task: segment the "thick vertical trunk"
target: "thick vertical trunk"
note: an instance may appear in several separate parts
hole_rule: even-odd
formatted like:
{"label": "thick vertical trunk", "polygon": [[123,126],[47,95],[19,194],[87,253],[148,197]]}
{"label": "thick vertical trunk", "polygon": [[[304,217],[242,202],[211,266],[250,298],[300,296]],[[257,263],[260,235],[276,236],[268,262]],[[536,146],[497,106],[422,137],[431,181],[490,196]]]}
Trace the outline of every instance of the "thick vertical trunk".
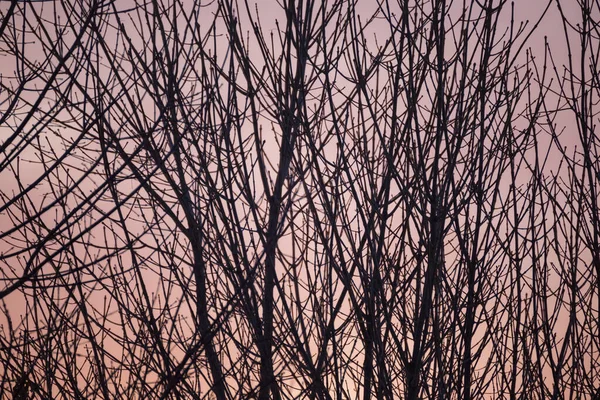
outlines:
{"label": "thick vertical trunk", "polygon": [[406,369],[407,384],[406,395],[407,399],[414,400],[419,398],[421,373],[424,351],[424,346],[427,342],[427,327],[430,316],[433,303],[434,284],[439,269],[443,263],[443,220],[435,215],[431,218],[430,229],[430,236],[431,240],[429,244],[427,268],[421,302],[415,327],[414,342],[412,361]]}
{"label": "thick vertical trunk", "polygon": [[419,400],[419,394],[420,381],[419,373],[415,365],[410,365],[406,371],[406,383],[407,387],[406,394],[406,400]]}
{"label": "thick vertical trunk", "polygon": [[196,283],[196,309],[198,326],[204,346],[205,352],[213,380],[212,388],[217,400],[227,400],[224,378],[222,372],[222,368],[213,340],[213,334],[208,314],[208,310],[206,288],[206,273],[201,251],[195,243],[194,246],[194,272]]}
{"label": "thick vertical trunk", "polygon": [[276,254],[279,235],[278,229],[281,216],[281,203],[284,183],[288,176],[296,134],[295,129],[289,121],[284,120],[282,144],[280,154],[279,167],[274,189],[270,201],[269,217],[268,221],[265,246],[265,275],[263,299],[262,303],[263,311],[263,334],[260,343],[261,358],[259,400],[268,400],[270,392],[276,400],[280,398],[278,387],[275,381],[273,366],[273,356],[272,352],[273,330],[274,291],[276,278]]}

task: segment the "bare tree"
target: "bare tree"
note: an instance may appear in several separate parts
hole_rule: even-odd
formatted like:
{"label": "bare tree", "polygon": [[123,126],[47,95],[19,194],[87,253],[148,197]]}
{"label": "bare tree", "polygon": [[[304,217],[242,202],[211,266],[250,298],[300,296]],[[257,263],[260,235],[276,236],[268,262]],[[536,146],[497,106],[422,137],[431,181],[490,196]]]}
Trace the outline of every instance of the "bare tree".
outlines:
{"label": "bare tree", "polygon": [[[534,20],[522,22],[523,5],[505,2],[312,0],[252,2],[227,0],[83,0],[21,1],[0,2],[1,72],[0,93],[0,298],[3,302],[0,339],[0,398],[47,399],[293,399],[368,399],[597,398],[600,394],[600,250],[598,104],[599,97],[600,5],[597,0],[540,0]],[[539,31],[549,23],[558,34],[546,40]]]}

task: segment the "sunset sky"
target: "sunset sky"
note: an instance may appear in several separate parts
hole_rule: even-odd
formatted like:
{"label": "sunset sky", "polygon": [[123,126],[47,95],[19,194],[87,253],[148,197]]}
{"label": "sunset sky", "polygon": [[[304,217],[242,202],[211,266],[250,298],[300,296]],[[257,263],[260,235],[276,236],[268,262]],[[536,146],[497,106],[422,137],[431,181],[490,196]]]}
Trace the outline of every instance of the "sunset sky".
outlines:
{"label": "sunset sky", "polygon": [[600,96],[600,5],[597,0],[352,1],[50,0],[0,2],[0,300],[0,399],[142,399],[363,399],[598,398],[600,394],[600,143],[597,132]]}

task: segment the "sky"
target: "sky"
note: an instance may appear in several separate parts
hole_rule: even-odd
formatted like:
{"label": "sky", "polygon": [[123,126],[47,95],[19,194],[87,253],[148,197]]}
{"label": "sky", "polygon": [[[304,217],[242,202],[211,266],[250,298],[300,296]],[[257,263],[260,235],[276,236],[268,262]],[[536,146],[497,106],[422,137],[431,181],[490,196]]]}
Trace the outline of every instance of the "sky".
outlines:
{"label": "sky", "polygon": [[[67,304],[63,310],[65,316],[85,304],[94,309],[88,313],[96,318],[102,318],[106,297],[114,310],[124,309],[123,303],[127,302],[127,294],[119,293],[114,288],[118,284],[136,299],[150,298],[147,301],[164,311],[160,318],[171,318],[176,307],[192,312],[193,306],[179,299],[191,299],[186,283],[193,286],[190,272],[178,274],[176,270],[188,271],[192,264],[190,254],[195,250],[187,243],[182,232],[189,226],[190,219],[184,207],[174,207],[173,215],[159,215],[156,210],[162,210],[160,201],[152,198],[152,189],[159,193],[166,202],[175,198],[174,191],[166,189],[170,184],[167,178],[169,171],[159,171],[149,181],[149,187],[130,176],[126,177],[128,171],[124,155],[114,151],[110,153],[110,160],[98,159],[101,132],[90,118],[98,114],[96,109],[89,108],[89,102],[83,102],[82,88],[91,88],[87,94],[94,93],[88,99],[94,99],[95,90],[116,93],[124,81],[126,90],[117,97],[111,98],[107,95],[107,101],[98,103],[112,108],[112,113],[101,114],[105,125],[114,129],[123,145],[123,153],[133,152],[133,149],[141,143],[145,131],[154,132],[157,142],[155,147],[166,154],[172,143],[169,129],[162,129],[160,103],[164,100],[161,96],[152,97],[152,91],[162,91],[162,85],[168,86],[168,78],[157,82],[147,79],[147,73],[139,76],[127,74],[136,59],[138,68],[144,61],[150,70],[153,68],[160,71],[167,56],[163,49],[156,49],[153,54],[146,45],[154,38],[144,30],[144,23],[149,22],[134,12],[124,12],[122,15],[122,32],[114,29],[117,25],[112,16],[109,19],[113,24],[103,24],[99,35],[105,40],[106,48],[94,47],[89,57],[78,49],[72,53],[87,60],[80,65],[70,61],[66,63],[72,75],[58,74],[53,86],[39,106],[42,110],[50,110],[64,103],[55,117],[47,118],[48,114],[35,113],[25,128],[16,137],[16,141],[0,156],[0,252],[11,252],[22,245],[24,237],[34,242],[40,237],[50,235],[54,226],[64,220],[66,214],[75,210],[69,218],[79,218],[81,224],[63,232],[65,238],[81,235],[81,241],[72,247],[66,246],[70,251],[63,251],[60,239],[51,238],[43,248],[51,251],[57,250],[62,256],[50,257],[57,262],[53,265],[49,264],[43,270],[52,275],[52,268],[72,268],[69,263],[85,264],[84,285],[76,273],[57,280],[59,287],[48,288],[48,304],[32,295],[33,290],[28,287],[24,291],[17,291],[4,299],[15,322],[25,315],[26,308],[51,311],[53,306]],[[348,201],[345,210],[337,212],[334,220],[346,228],[340,228],[343,238],[340,241],[339,247],[345,246],[346,255],[356,256],[359,261],[352,265],[353,270],[349,292],[356,290],[357,300],[346,300],[341,308],[341,314],[352,320],[353,308],[367,297],[362,297],[361,263],[364,259],[367,266],[373,265],[369,259],[372,250],[365,247],[365,254],[353,254],[362,237],[361,229],[367,224],[361,218],[369,215],[372,205],[358,202],[350,193],[359,193],[365,199],[369,198],[369,186],[382,185],[384,172],[374,178],[368,171],[385,171],[386,144],[377,135],[377,128],[380,125],[384,131],[388,127],[386,118],[389,115],[386,108],[393,108],[394,103],[384,101],[394,90],[383,66],[369,80],[369,94],[378,90],[381,96],[375,98],[382,102],[373,105],[381,119],[360,123],[361,112],[369,107],[349,101],[347,107],[353,111],[345,114],[341,110],[331,111],[336,104],[342,104],[360,86],[352,84],[352,56],[339,59],[335,67],[340,76],[347,74],[345,77],[340,77],[335,99],[324,106],[319,103],[321,98],[307,96],[309,106],[320,105],[326,123],[310,125],[314,129],[298,139],[298,158],[292,163],[290,176],[302,176],[302,161],[309,172],[297,181],[287,179],[283,189],[288,197],[284,196],[283,207],[289,215],[307,216],[303,219],[300,217],[286,225],[293,218],[282,217],[281,229],[287,233],[280,238],[276,273],[282,287],[274,299],[280,305],[284,303],[281,293],[287,293],[290,299],[295,299],[304,311],[298,311],[298,319],[303,312],[310,316],[306,323],[310,324],[317,314],[318,296],[304,293],[293,293],[294,279],[302,283],[320,279],[335,286],[328,294],[323,290],[323,299],[329,295],[333,298],[343,297],[347,288],[344,283],[342,273],[337,278],[324,278],[325,273],[316,268],[311,270],[310,265],[324,268],[328,263],[324,243],[319,244],[318,227],[320,222],[308,211],[312,207],[324,210],[327,197],[322,191],[346,190],[344,195],[338,197]],[[257,84],[259,101],[256,102],[260,114],[254,121],[252,116],[228,119],[212,109],[205,111],[203,96],[213,90],[212,97],[226,99],[247,112],[250,102],[246,93],[247,85],[243,76],[243,68],[232,62],[232,69],[227,69],[233,58],[226,23],[221,18],[217,21],[214,36],[204,36],[210,39],[205,48],[215,47],[217,62],[210,68],[206,77],[198,72],[202,67],[211,63],[201,64],[199,61],[193,68],[186,69],[185,62],[178,66],[178,73],[187,77],[205,77],[206,81],[196,82],[194,79],[176,82],[188,96],[182,110],[198,110],[198,114],[191,113],[193,124],[183,120],[173,122],[173,125],[192,131],[204,132],[202,129],[211,129],[216,126],[232,135],[231,143],[241,156],[239,161],[228,158],[232,154],[223,150],[225,144],[211,138],[204,143],[186,141],[187,154],[183,154],[184,165],[190,169],[183,176],[172,175],[183,182],[189,182],[192,195],[199,203],[197,214],[206,219],[202,222],[210,226],[207,243],[203,248],[207,250],[209,269],[208,280],[223,292],[222,296],[217,289],[208,300],[215,310],[227,302],[234,281],[224,271],[228,270],[211,266],[220,262],[227,264],[230,260],[219,259],[218,256],[227,254],[234,258],[234,247],[221,250],[220,236],[232,241],[223,227],[232,222],[235,214],[241,215],[242,232],[237,240],[246,240],[250,261],[248,265],[261,265],[260,249],[268,248],[267,243],[262,243],[259,232],[263,224],[265,227],[270,219],[268,208],[273,207],[265,185],[271,190],[277,183],[278,167],[286,159],[280,155],[284,126],[277,118],[284,118],[278,115],[272,99]],[[24,66],[15,57],[10,41],[13,34],[19,36],[16,32],[20,22],[28,22],[32,24],[28,27],[44,37],[44,46],[40,44],[40,39],[29,33],[25,48],[27,60],[33,63],[25,68],[39,66],[47,71],[31,75],[26,91],[21,94],[20,108],[11,111],[11,115],[0,124],[0,145],[10,136],[44,87],[44,80],[52,76],[52,66],[58,62],[54,56],[48,58],[52,60],[46,64],[46,55],[50,48],[55,54],[67,54],[69,46],[76,38],[77,27],[86,23],[85,10],[75,7],[75,17],[69,21],[74,25],[54,30],[58,21],[64,21],[64,12],[70,7],[55,12],[51,7],[69,2],[45,2],[26,6],[29,20],[18,17],[13,31],[6,31],[0,42],[0,74],[3,87],[0,94],[0,118],[7,111],[11,99],[7,93],[14,89],[15,71]],[[498,32],[506,32],[512,17],[516,27],[523,26],[524,31],[520,38],[526,51],[520,52],[512,66],[514,76],[523,79],[524,69],[534,60],[540,69],[544,59],[551,54],[556,69],[549,63],[546,71],[536,72],[549,74],[546,82],[553,90],[557,90],[556,82],[559,81],[564,75],[563,67],[569,63],[563,23],[556,4],[561,4],[567,18],[574,27],[580,17],[578,7],[573,6],[576,3],[535,0],[535,1],[517,1],[506,6],[499,18]],[[545,178],[557,180],[568,187],[571,171],[580,171],[580,165],[575,162],[567,167],[562,154],[577,156],[581,143],[573,113],[556,94],[548,91],[544,106],[555,117],[546,125],[547,121],[535,121],[539,142],[537,143],[540,154],[550,148],[547,159],[541,171],[545,174]],[[534,202],[527,203],[533,195],[532,172],[528,169],[538,160],[533,146],[521,154],[523,159],[514,173],[515,181],[503,181],[499,187],[507,191],[500,194],[498,202],[508,201],[516,192],[510,192],[512,185],[517,185],[523,204],[530,204],[531,210],[538,210],[539,215],[533,215],[531,224],[537,226],[545,251],[561,253],[563,243],[548,243],[543,240],[544,234],[564,238],[566,247],[576,230],[566,232],[543,232],[545,218],[564,218],[570,222],[576,221],[581,231],[587,226],[580,221],[582,213],[589,211],[580,205],[579,215],[568,215],[569,212],[576,212],[566,208],[562,209],[560,203],[550,210]],[[565,301],[562,311],[549,319],[559,322],[552,325],[559,336],[569,329],[569,307],[577,303],[568,298],[564,284],[567,271],[577,275],[577,271],[560,268],[570,263],[564,261],[573,255],[572,263],[589,266],[591,258],[589,250],[582,250],[578,255],[563,254],[564,259],[548,258],[544,267],[548,269],[547,288],[558,290],[549,301],[550,306]],[[408,249],[404,253],[400,242],[416,249],[421,247],[421,241],[412,238],[423,236],[427,240],[426,229],[414,222],[420,220],[404,208],[407,204],[399,200],[390,202],[396,206],[397,219],[390,218],[389,231],[396,233],[408,220],[411,224],[407,237],[390,236],[384,245],[389,247],[386,259],[408,257]],[[278,28],[284,25],[285,15],[276,1],[267,0],[249,4],[252,18],[260,19],[261,27],[266,39],[273,38],[274,43],[279,39]],[[221,198],[206,181],[197,178],[197,170],[202,170],[202,162],[197,161],[207,154],[206,161],[211,167],[210,177],[214,178],[214,187],[222,190],[222,193],[235,193],[234,189],[227,187],[227,173],[221,171],[219,165],[234,165],[229,172],[237,171],[239,179],[233,181],[240,186],[235,201],[224,201],[221,209],[217,205]],[[56,204],[33,217],[23,226],[10,234],[4,233],[17,226],[19,219],[25,219],[18,203],[6,206],[14,195],[23,189],[18,186],[36,185],[24,205],[29,210],[39,210],[63,193],[69,200],[64,204]],[[266,64],[259,50],[259,44],[249,29],[252,26],[241,2],[238,14],[243,34],[239,37],[248,41],[249,50],[247,55],[258,71]],[[3,273],[0,292],[21,273],[24,264],[30,261],[31,250],[0,259]],[[376,18],[366,27],[364,36],[368,48],[375,52],[378,46],[385,46],[390,29],[395,29],[382,18]],[[148,233],[139,240],[135,251],[123,252],[114,261],[93,263],[95,257],[100,257],[111,249],[94,246],[105,241],[110,246],[118,247],[131,240],[126,237],[143,233],[148,228]],[[458,237],[450,237],[444,243],[448,264],[462,266],[452,270],[456,277],[462,277],[463,260],[459,260],[460,255],[470,251],[459,250]],[[519,210],[515,207],[514,219],[519,220],[518,224],[509,218],[505,222],[500,221],[496,230],[490,230],[487,237],[481,240],[493,241],[507,232],[518,231],[518,228],[510,226],[511,222],[518,225],[522,223],[525,227],[530,222],[518,219],[527,214],[527,210]],[[207,2],[206,7],[199,9],[198,28],[201,33],[209,32],[217,2]],[[124,196],[142,184],[139,194],[125,201],[131,208],[125,217],[110,209],[115,197]],[[126,270],[128,266],[136,264],[132,259],[137,256],[144,268],[139,271],[124,271],[122,280],[106,279],[106,287],[103,280],[93,281],[94,276],[108,277],[110,268]],[[264,79],[265,84],[285,89],[282,96],[290,94],[295,87],[284,82],[277,76],[256,72],[255,82]],[[45,173],[54,158],[58,158],[66,148],[79,139],[75,149],[60,166],[41,181],[34,183]],[[427,96],[435,97],[424,89],[419,98],[419,112],[423,122],[433,114]],[[569,42],[574,71],[580,71],[581,46],[574,34]],[[518,103],[520,105],[528,101],[534,103],[541,90],[536,76]],[[135,157],[140,173],[149,174],[152,167],[152,151]],[[506,285],[510,272],[498,268],[496,277],[481,285],[489,288]],[[527,131],[530,123],[528,109],[517,117],[511,127],[515,131]],[[364,353],[359,345],[354,348],[349,344],[343,350],[352,362],[362,361]],[[450,231],[463,222],[469,227],[477,209],[475,202],[472,204],[473,214],[464,214],[448,225]],[[358,1],[355,10],[357,14],[366,16],[374,11],[375,1]],[[402,182],[402,179],[392,180],[393,199],[403,198],[403,187],[412,190],[410,184]],[[120,47],[128,43],[139,49],[141,56],[126,52],[120,54],[109,46],[118,43]],[[581,293],[581,298],[587,300],[591,309],[599,308],[597,294]],[[111,233],[110,229],[94,229],[87,234],[84,228],[107,216],[103,228],[115,227]],[[533,289],[524,284],[523,293],[514,294],[512,286],[507,299],[525,296],[524,304],[531,306],[533,303],[527,303],[527,294]],[[453,11],[447,19],[447,24],[451,25],[453,16],[463,7],[474,3],[468,2],[452,2]],[[312,134],[321,146],[320,152],[312,154],[307,143]],[[581,285],[587,289],[594,286],[591,280],[594,274],[580,271],[581,279],[586,281]],[[321,187],[312,168],[322,168],[322,175],[332,179]],[[236,76],[239,90],[237,93],[228,90],[227,76]],[[255,161],[260,147],[263,154],[267,155],[264,167],[265,174],[260,173],[260,163]],[[318,334],[312,335],[305,348],[317,352]],[[560,141],[562,148],[558,148],[547,131],[563,132]],[[18,160],[7,161],[15,145],[23,148]],[[569,200],[569,192],[543,193],[540,196],[555,196],[558,199]],[[524,267],[523,278],[528,285],[536,279],[527,280],[534,273],[528,264]],[[343,170],[346,174],[334,172],[336,167],[348,159],[356,161]],[[510,241],[518,251],[519,243],[527,243],[529,233]],[[486,312],[496,311],[491,301],[486,307],[480,307],[478,316],[482,318]],[[61,124],[35,125],[36,120],[61,119]],[[530,253],[537,247],[534,244],[523,259],[535,265],[535,256]],[[179,237],[169,236],[163,232],[174,228],[179,221]],[[115,174],[115,186],[107,184],[106,171],[113,171]],[[382,58],[393,65],[395,49],[392,48]],[[476,159],[472,153],[476,147],[465,147],[465,160]],[[194,49],[193,40],[190,33],[185,38],[186,45],[181,48]],[[93,207],[77,209],[79,205],[85,204],[86,195],[95,203]],[[503,340],[495,337],[491,341],[480,346],[486,352],[496,344],[493,340]],[[349,120],[332,122],[331,115],[338,112]],[[310,245],[303,249],[297,244],[304,233]],[[463,299],[463,288],[450,286],[459,300]],[[240,329],[249,329],[244,319],[236,315],[232,320],[239,321]],[[353,328],[348,328],[351,335],[356,335],[359,344],[360,330],[357,323]],[[182,357],[181,348],[173,344],[173,359]],[[121,10],[128,10],[133,0],[117,3]],[[141,338],[143,329],[133,323],[128,329],[139,334]],[[46,19],[37,24],[32,17],[37,11]],[[398,159],[406,160],[412,155],[407,148],[398,153],[404,155]],[[181,62],[185,57],[199,57],[197,53],[177,54]],[[502,93],[490,89],[490,99],[496,96],[502,102]],[[4,14],[10,5],[8,2],[0,3],[1,16]],[[316,93],[327,85],[324,81],[313,85]],[[278,45],[265,42],[276,54],[282,49]],[[97,58],[95,51],[114,56],[110,61],[108,58]],[[364,171],[359,163],[362,159],[366,165],[373,165],[373,170]],[[219,81],[222,85],[218,90],[205,83]],[[501,142],[502,134],[495,134],[489,141]],[[597,21],[600,12],[597,5],[591,13]],[[223,74],[220,76],[214,72],[215,65],[221,65]],[[430,171],[436,161],[428,161],[424,172]],[[415,178],[403,170],[401,177],[407,180]],[[330,221],[324,211],[320,214],[326,226]],[[306,76],[316,72],[314,65],[307,68]],[[71,287],[78,287],[82,292],[68,294]],[[418,136],[412,137],[410,143],[417,148]],[[408,104],[399,102],[395,105],[401,108],[411,108]],[[347,130],[344,134],[336,134],[336,126]],[[168,158],[170,167],[175,168],[175,157]],[[274,316],[279,322],[284,314],[283,306],[278,311],[283,314]],[[125,230],[119,224],[120,217],[127,221]],[[335,51],[338,51],[346,42],[341,38]],[[260,135],[254,131],[253,122],[260,126]],[[427,203],[429,200],[424,196],[414,201]],[[185,29],[176,23],[176,26],[182,36]],[[365,63],[371,62],[366,53],[362,55]],[[590,91],[592,104],[598,95]],[[452,44],[448,35],[447,51],[450,51]],[[486,106],[492,110],[495,104],[491,100]],[[527,33],[540,22],[531,36]],[[124,164],[124,172],[114,172]],[[455,314],[449,311],[450,315],[459,315],[462,311],[454,310]],[[393,15],[400,15],[400,11],[389,10]],[[224,120],[233,126],[229,132]],[[167,19],[152,21],[168,24]],[[99,337],[106,333],[98,327]],[[63,97],[59,94],[70,91],[70,95]],[[552,53],[546,52],[546,40]],[[484,361],[476,365],[484,370]],[[412,283],[406,287],[407,292],[412,290]],[[80,85],[70,86],[72,79]],[[571,88],[565,86],[565,90],[569,96]],[[276,62],[269,71],[277,70]],[[190,7],[191,2],[183,3],[184,7]],[[263,287],[259,284],[256,289],[259,293]],[[449,337],[457,337],[459,333],[449,334]],[[159,38],[158,41],[169,40],[173,38]],[[53,321],[51,316],[45,316],[47,321]],[[71,192],[67,189],[68,185],[75,188]],[[592,322],[585,322],[586,327],[592,326]],[[0,317],[0,325],[7,323]],[[118,321],[113,324],[118,332]],[[498,171],[489,171],[489,177]],[[106,343],[115,341],[107,337]],[[75,185],[75,181],[80,178],[83,180]],[[412,346],[410,339],[404,343]],[[99,161],[95,167],[92,167],[95,160]],[[597,46],[597,38],[591,42]],[[250,171],[246,177],[242,171]],[[407,276],[401,277],[413,283]],[[290,334],[284,340],[292,340]],[[100,71],[91,72],[93,67]],[[493,249],[501,254],[503,250]],[[496,266],[492,259],[490,266]],[[147,288],[142,287],[141,282],[147,285]],[[553,355],[558,357],[559,349]],[[117,110],[115,104],[123,108]],[[94,171],[86,176],[86,171]],[[97,188],[105,188],[96,193]],[[170,303],[172,307],[166,307],[165,304]],[[401,63],[409,62],[404,58]],[[115,349],[115,355],[121,350]],[[429,82],[436,76],[429,77]],[[304,251],[305,257],[299,256]],[[239,115],[250,115],[242,112]],[[476,95],[471,91],[468,95]],[[282,65],[287,61],[281,60]],[[348,214],[348,215],[337,215],[337,214]]]}

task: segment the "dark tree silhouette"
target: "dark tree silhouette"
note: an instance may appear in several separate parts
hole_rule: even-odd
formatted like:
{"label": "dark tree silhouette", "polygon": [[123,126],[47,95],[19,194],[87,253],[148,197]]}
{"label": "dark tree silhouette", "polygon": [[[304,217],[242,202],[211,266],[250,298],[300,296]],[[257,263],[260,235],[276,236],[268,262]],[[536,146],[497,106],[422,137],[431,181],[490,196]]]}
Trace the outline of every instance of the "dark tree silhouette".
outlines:
{"label": "dark tree silhouette", "polygon": [[533,19],[524,21],[531,2],[423,0],[292,0],[251,2],[239,0],[9,0],[0,2],[0,300],[0,399],[517,399],[593,399],[600,391],[600,143],[597,131],[600,106],[600,3],[596,0],[537,0]]}

